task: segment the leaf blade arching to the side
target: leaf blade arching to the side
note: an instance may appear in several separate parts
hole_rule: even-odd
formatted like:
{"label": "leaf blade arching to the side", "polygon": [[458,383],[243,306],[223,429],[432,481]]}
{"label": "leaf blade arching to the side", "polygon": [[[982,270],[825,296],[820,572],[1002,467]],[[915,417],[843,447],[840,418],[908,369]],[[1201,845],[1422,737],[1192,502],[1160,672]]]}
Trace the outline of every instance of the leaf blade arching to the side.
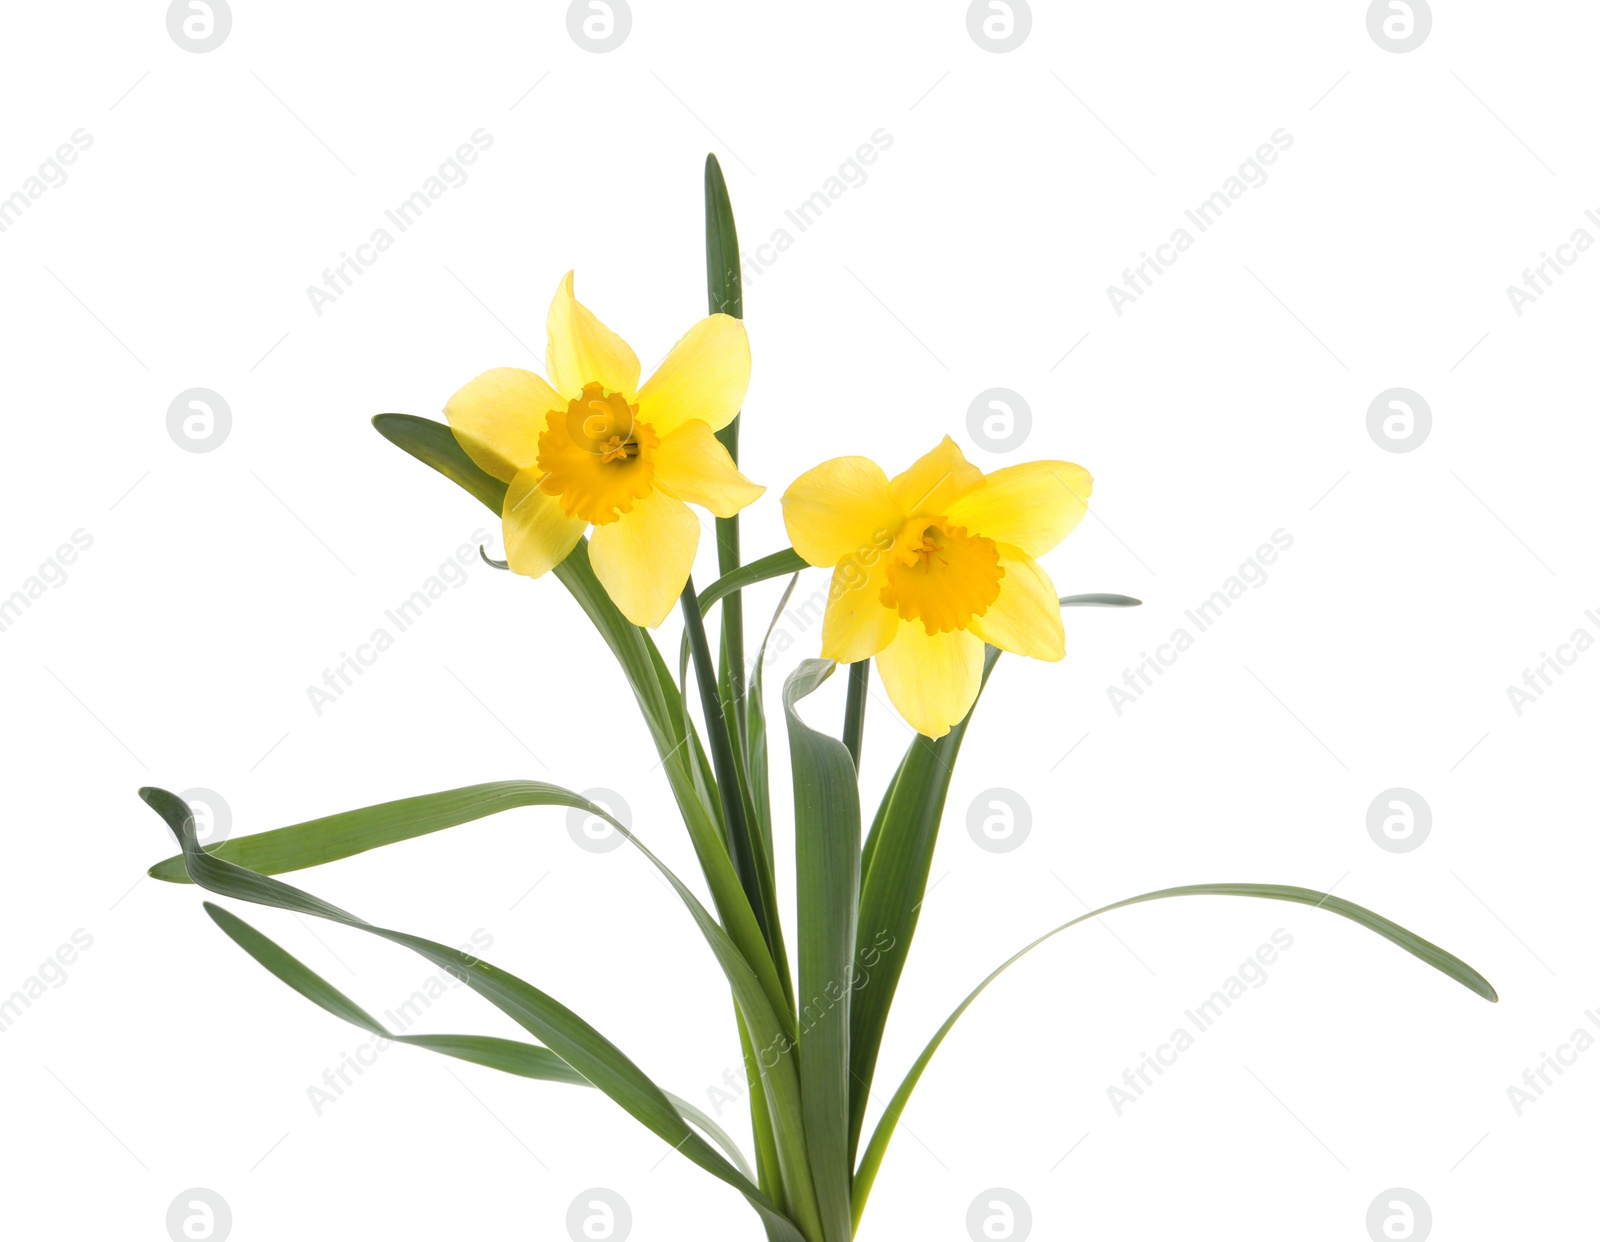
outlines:
{"label": "leaf blade arching to the side", "polygon": [[[390,1031],[273,940],[227,909],[210,902],[201,903],[207,914],[240,948],[281,981],[329,1013],[384,1039],[530,1079],[592,1087],[583,1076],[545,1047],[499,1037],[445,1034],[416,1035]],[[668,1092],[668,1098],[683,1116],[715,1142],[748,1179],[756,1177],[734,1140],[700,1109]]]}
{"label": "leaf blade arching to the side", "polygon": [[1083,914],[1046,932],[1004,961],[971,991],[930,1040],[891,1098],[860,1159],[853,1182],[853,1220],[857,1228],[892,1134],[919,1079],[949,1031],[983,991],[1008,968],[1036,948],[1065,930],[1114,910],[1154,900],[1186,896],[1242,896],[1304,904],[1342,916],[1378,934],[1490,1002],[1498,1002],[1497,993],[1487,980],[1467,963],[1389,919],[1345,899],[1296,886],[1243,883],[1222,883],[1180,886],[1136,895]]}
{"label": "leaf blade arching to the side", "polygon": [[770,579],[800,572],[811,567],[790,547],[746,564],[720,577],[697,594],[698,605],[703,615],[708,613],[712,606],[732,593]]}
{"label": "leaf blade arching to the side", "polygon": [[[636,1119],[704,1169],[740,1191],[771,1228],[777,1222],[795,1230],[794,1238],[817,1237],[814,1221],[795,1226],[754,1184],[696,1134],[659,1088],[613,1044],[570,1009],[528,983],[463,952],[422,938],[371,924],[304,891],[208,854],[197,843],[192,812],[182,800],[164,790],[145,788],[140,795],[165,821],[179,839],[190,878],[208,891],[339,923],[403,946],[442,967],[500,1009]],[[763,1035],[775,1041],[785,1039],[752,972],[722,930],[687,889],[618,822],[602,808],[569,793],[586,810],[605,819],[651,859],[690,909],[729,980],[741,1009]],[[798,1086],[791,1056],[779,1056],[762,1082],[786,1108],[799,1115]],[[794,1158],[803,1161],[803,1138],[786,1135],[800,1150]]]}
{"label": "leaf blade arching to the side", "polygon": [[[978,703],[976,699],[966,718],[935,742],[919,735],[908,748],[882,798],[862,848],[861,909],[858,925],[858,952],[864,962],[873,954],[874,971],[852,1003],[850,1158],[855,1159],[878,1054],[891,1005],[906,958],[925,891],[947,791],[964,734]],[[1060,606],[1130,607],[1142,603],[1133,597],[1104,593],[1059,597]],[[990,645],[985,652],[979,699],[1001,653]]]}

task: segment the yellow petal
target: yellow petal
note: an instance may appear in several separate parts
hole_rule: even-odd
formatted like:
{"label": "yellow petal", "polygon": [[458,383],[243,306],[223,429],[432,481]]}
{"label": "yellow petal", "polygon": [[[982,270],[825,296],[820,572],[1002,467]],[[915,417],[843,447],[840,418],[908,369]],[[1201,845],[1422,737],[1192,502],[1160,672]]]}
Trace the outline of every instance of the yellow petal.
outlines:
{"label": "yellow petal", "polygon": [[582,519],[566,517],[558,500],[538,489],[543,473],[533,466],[519,472],[512,481],[505,500],[502,523],[508,563],[515,572],[534,577],[541,576],[567,557],[581,536],[586,524]]}
{"label": "yellow petal", "polygon": [[444,412],[457,441],[475,464],[501,481],[510,482],[519,471],[535,463],[538,452],[538,439],[550,410],[565,410],[568,404],[539,375],[517,368],[499,368],[483,373],[459,390],[449,401]]}
{"label": "yellow petal", "polygon": [[669,615],[683,591],[692,569],[700,531],[700,523],[684,503],[657,489],[614,522],[594,528],[588,552],[595,574],[619,609],[633,624],[655,628]]}
{"label": "yellow petal", "polygon": [[786,531],[797,553],[810,564],[825,568],[887,551],[906,516],[896,507],[890,497],[888,480],[880,466],[863,456],[832,458],[801,475],[787,490],[781,500]]}
{"label": "yellow petal", "polygon": [[937,447],[921,458],[907,470],[894,478],[890,484],[891,496],[902,512],[908,515],[943,515],[963,496],[982,485],[984,475],[978,468],[967,461],[952,439],[946,436]]}
{"label": "yellow petal", "polygon": [[717,432],[735,418],[744,400],[750,377],[750,351],[743,321],[717,313],[698,322],[685,333],[638,392],[639,418],[664,436],[690,420],[699,419]]}
{"label": "yellow petal", "polygon": [[650,457],[656,484],[680,500],[700,505],[721,519],[732,517],[766,491],[742,475],[726,450],[703,421],[694,418],[662,438]]}
{"label": "yellow petal", "polygon": [[547,369],[551,382],[557,390],[573,400],[579,397],[585,384],[600,383],[606,391],[622,392],[629,403],[635,399],[641,366],[632,349],[574,297],[574,274],[570,271],[562,280],[551,303],[547,321]]}
{"label": "yellow petal", "polygon": [[1038,461],[1000,469],[985,477],[983,486],[965,495],[946,512],[950,520],[975,534],[1018,547],[1030,557],[1043,556],[1069,534],[1084,516],[1094,480],[1083,467],[1063,461]]}
{"label": "yellow petal", "polygon": [[857,662],[878,654],[893,641],[900,624],[898,611],[881,603],[880,594],[886,582],[884,570],[887,562],[880,556],[870,568],[852,559],[841,562],[832,575],[823,624],[821,651],[822,657],[845,663]]}
{"label": "yellow petal", "polygon": [[1011,545],[1000,545],[1000,567],[1006,572],[1000,582],[1000,594],[983,615],[972,619],[968,629],[986,642],[1007,651],[1041,660],[1056,661],[1064,657],[1064,633],[1058,596],[1053,583],[1040,567],[1020,549]]}
{"label": "yellow petal", "polygon": [[877,667],[886,692],[898,711],[918,732],[932,738],[939,738],[966,716],[976,698],[980,686],[984,653],[983,641],[970,632],[958,630],[929,635],[921,624],[901,624],[893,642],[877,656]]}

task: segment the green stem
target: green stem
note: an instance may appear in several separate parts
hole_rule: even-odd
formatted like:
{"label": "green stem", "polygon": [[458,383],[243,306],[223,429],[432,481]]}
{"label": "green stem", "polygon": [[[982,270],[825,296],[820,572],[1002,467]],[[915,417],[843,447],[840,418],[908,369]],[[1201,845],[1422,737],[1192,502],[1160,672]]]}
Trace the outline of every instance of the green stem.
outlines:
{"label": "green stem", "polygon": [[847,699],[843,733],[843,739],[858,775],[860,771],[864,726],[865,705],[870,673],[870,660],[861,660],[850,665]]}
{"label": "green stem", "polygon": [[764,938],[769,946],[773,939],[761,893],[749,824],[741,791],[742,785],[727,721],[719,693],[708,641],[691,575],[680,600],[699,688],[709,747],[727,834],[729,853],[742,886],[754,912]]}

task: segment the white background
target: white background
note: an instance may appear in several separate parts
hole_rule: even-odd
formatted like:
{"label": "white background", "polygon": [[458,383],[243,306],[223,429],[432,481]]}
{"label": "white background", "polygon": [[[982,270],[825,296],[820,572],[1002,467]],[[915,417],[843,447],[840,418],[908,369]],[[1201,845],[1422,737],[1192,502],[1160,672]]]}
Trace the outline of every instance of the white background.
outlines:
{"label": "white background", "polygon": [[[1090,517],[1045,563],[1062,591],[1127,591],[1142,610],[1068,612],[1065,663],[1000,662],[956,773],[920,930],[886,1038],[879,1099],[966,989],[1028,938],[1096,904],[1174,883],[1253,879],[1335,889],[1461,954],[1500,989],[1495,1007],[1351,923],[1308,908],[1209,898],[1138,907],[1068,934],[1020,965],[971,1010],[934,1061],[890,1150],[860,1237],[963,1239],[973,1197],[1000,1186],[1027,1199],[1035,1237],[1363,1239],[1373,1197],[1396,1186],[1426,1197],[1438,1239],[1575,1236],[1592,1170],[1600,1053],[1585,1055],[1518,1117],[1505,1091],[1599,1006],[1591,900],[1595,653],[1517,715],[1505,692],[1600,607],[1593,549],[1595,257],[1585,255],[1519,317],[1505,291],[1598,209],[1594,6],[1444,3],[1419,50],[1394,55],[1368,37],[1364,2],[1037,6],[1029,39],[1005,55],[975,45],[961,4],[635,4],[632,35],[607,55],[578,48],[559,4],[237,4],[227,42],[202,55],[175,46],[158,3],[11,6],[0,53],[0,195],[18,189],[79,128],[93,143],[0,237],[6,458],[0,596],[22,588],[78,529],[93,543],[0,637],[8,800],[0,995],[10,994],[80,927],[94,942],[0,1040],[7,1232],[26,1237],[161,1239],[174,1195],[205,1186],[232,1205],[234,1238],[561,1238],[573,1196],[599,1185],[626,1197],[636,1239],[758,1238],[746,1205],[597,1095],[393,1049],[318,1117],[306,1090],[366,1039],[270,979],[209,924],[196,891],[139,879],[173,844],[136,787],[219,790],[240,834],[412,793],[519,775],[623,793],[641,837],[687,878],[697,869],[619,672],[564,590],[476,566],[320,716],[306,690],[412,592],[493,516],[378,438],[367,420],[385,410],[436,416],[454,389],[491,365],[542,366],[544,310],[561,275],[651,363],[705,308],[700,166],[708,149],[723,161],[746,251],[787,226],[795,244],[745,282],[755,370],[744,417],[744,469],[772,490],[745,517],[750,557],[784,546],[777,495],[802,468],[850,452],[900,468],[948,432],[986,469],[1040,456],[1083,462],[1097,478]],[[635,853],[579,850],[558,812],[527,810],[306,874],[310,889],[373,920],[454,943],[487,931],[490,957],[577,1008],[670,1089],[701,1103],[739,1057],[725,988],[685,913]],[[355,934],[252,908],[241,911],[373,1012],[396,1006],[431,973],[423,962]],[[1280,926],[1295,938],[1268,975],[1121,1117],[1106,1092]],[[305,292],[480,128],[493,139],[468,174],[320,316]],[[1293,146],[1120,317],[1105,291],[1280,128]],[[1293,548],[1120,716],[1106,693],[1280,527]],[[1032,808],[1032,834],[1010,854],[982,851],[965,830],[968,803],[991,786],[1017,791]],[[1033,432],[1014,454],[987,453],[966,431],[972,397],[999,385],[1027,398]],[[1365,428],[1373,396],[1401,385],[1427,398],[1434,426],[1416,452],[1383,452]],[[1368,803],[1394,785],[1428,800],[1433,833],[1414,853],[1386,853],[1367,834]],[[199,386],[226,397],[233,430],[214,452],[182,452],[165,429],[173,396]],[[785,218],[881,128],[893,145],[805,234]],[[428,1014],[428,1030],[518,1033],[478,998],[455,990]],[[907,736],[875,700],[862,785],[874,801]],[[788,623],[794,642],[771,676],[816,653],[818,630]],[[808,714],[836,723],[843,687],[832,684]],[[753,628],[776,600],[777,583],[747,594]],[[781,740],[773,764],[780,823],[790,796]]]}

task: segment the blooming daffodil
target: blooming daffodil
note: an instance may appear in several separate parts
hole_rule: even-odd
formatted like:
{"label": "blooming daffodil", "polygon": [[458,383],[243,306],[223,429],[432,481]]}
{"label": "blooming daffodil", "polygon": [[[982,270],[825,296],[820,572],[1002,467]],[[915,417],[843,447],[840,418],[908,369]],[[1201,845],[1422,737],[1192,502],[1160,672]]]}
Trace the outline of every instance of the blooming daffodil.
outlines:
{"label": "blooming daffodil", "polygon": [[834,458],[801,475],[781,498],[785,524],[795,551],[810,564],[835,569],[823,623],[822,656],[847,664],[875,657],[884,688],[898,711],[922,734],[937,739],[967,715],[980,688],[985,644],[1050,662],[1064,657],[1064,634],[1055,585],[1035,561],[1073,530],[1085,513],[1093,479],[1080,465],[1042,460],[984,474],[947,438],[893,480],[875,462],[860,456]]}
{"label": "blooming daffodil", "polygon": [[558,286],[548,314],[547,380],[525,369],[499,368],[480,375],[453,396],[444,411],[457,441],[480,469],[509,484],[502,513],[507,562],[515,572],[538,578],[562,561],[591,526],[589,554],[595,574],[622,613],[636,625],[656,627],[668,616],[690,576],[701,525],[686,503],[698,504],[718,517],[732,517],[766,490],[744,477],[713,433],[732,421],[743,403],[751,368],[743,321],[721,313],[702,319],[682,336],[652,376],[640,384],[640,364],[632,348],[575,298],[570,271]]}

